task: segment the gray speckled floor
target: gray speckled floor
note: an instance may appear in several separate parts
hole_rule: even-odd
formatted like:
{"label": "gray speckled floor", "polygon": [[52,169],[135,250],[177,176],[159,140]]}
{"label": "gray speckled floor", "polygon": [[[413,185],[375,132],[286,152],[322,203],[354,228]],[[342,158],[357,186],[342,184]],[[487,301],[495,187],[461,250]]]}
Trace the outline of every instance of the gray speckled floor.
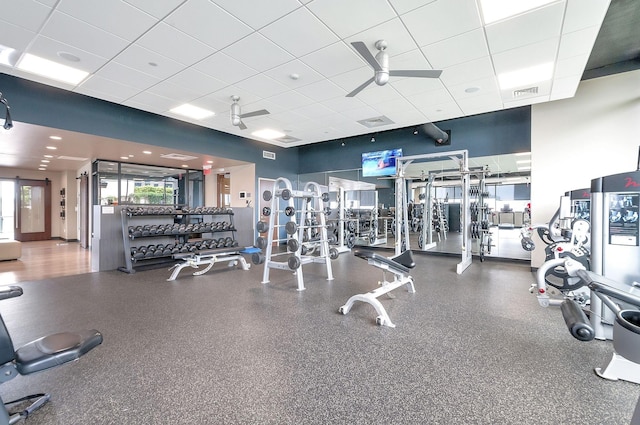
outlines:
{"label": "gray speckled floor", "polygon": [[327,281],[321,264],[304,265],[305,291],[297,293],[295,277],[289,272],[271,269],[271,283],[262,285],[262,266],[253,266],[250,271],[231,270],[221,263],[204,276],[191,276],[186,268],[175,282],[166,282],[167,269],[151,270],[130,275],[118,272],[105,272],[23,283],[24,296],[0,302],[0,308],[17,346],[48,333],[67,329],[96,328],[104,333],[104,344],[75,363],[30,376],[19,377],[0,386],[0,393],[6,401],[31,392],[51,391],[53,400],[28,420],[28,424],[504,424],[628,424],[640,390],[634,383],[605,381],[594,374],[592,368],[603,364],[613,350],[610,342],[579,343],[569,335],[558,309],[542,309],[528,289],[533,278],[528,265],[498,262],[474,263],[462,276],[455,273],[456,258],[416,255],[415,295],[397,288],[394,299],[381,298],[397,328],[376,327],[374,308],[358,302],[346,317],[336,311],[351,295],[373,289],[380,278],[379,270],[347,253],[333,263],[335,281]]}

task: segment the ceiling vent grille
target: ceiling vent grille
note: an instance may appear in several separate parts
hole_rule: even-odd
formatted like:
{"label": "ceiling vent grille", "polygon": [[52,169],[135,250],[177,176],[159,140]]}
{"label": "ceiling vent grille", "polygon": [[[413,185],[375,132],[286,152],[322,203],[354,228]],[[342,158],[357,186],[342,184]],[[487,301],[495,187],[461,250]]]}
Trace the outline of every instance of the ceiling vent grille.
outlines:
{"label": "ceiling vent grille", "polygon": [[187,161],[195,159],[197,159],[197,157],[175,153],[169,153],[171,154],[167,154],[159,155],[163,158],[167,159],[171,159],[183,161]]}
{"label": "ceiling vent grille", "polygon": [[534,86],[534,87],[525,88],[525,89],[514,90],[513,93],[513,97],[516,98],[520,97],[534,94],[538,94],[538,86]]}
{"label": "ceiling vent grille", "polygon": [[379,117],[374,117],[362,120],[358,120],[357,122],[362,125],[368,128],[373,128],[391,124],[395,123],[387,117],[385,116],[377,116]]}
{"label": "ceiling vent grille", "polygon": [[277,159],[276,158],[276,153],[264,150],[263,151],[263,158],[273,160]]}
{"label": "ceiling vent grille", "polygon": [[281,142],[284,143],[292,143],[301,141],[301,139],[291,136],[288,135],[277,139],[276,140]]}

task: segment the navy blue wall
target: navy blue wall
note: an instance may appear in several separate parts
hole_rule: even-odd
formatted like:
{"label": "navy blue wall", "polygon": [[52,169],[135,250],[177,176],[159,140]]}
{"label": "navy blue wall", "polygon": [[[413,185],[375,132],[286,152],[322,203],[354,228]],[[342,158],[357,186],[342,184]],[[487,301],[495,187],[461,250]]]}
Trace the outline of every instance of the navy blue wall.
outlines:
{"label": "navy blue wall", "polygon": [[[402,148],[404,156],[467,149],[470,157],[487,156],[530,151],[531,143],[531,107],[523,107],[438,122],[436,124],[441,130],[451,130],[451,145],[436,146],[434,141],[421,133],[413,135],[414,127],[392,130],[375,134],[375,143],[370,142],[371,134],[319,143],[299,147],[300,174],[336,170],[347,170],[361,168],[361,154],[364,152]],[[370,181],[379,185],[381,181],[374,178]]]}
{"label": "navy blue wall", "polygon": [[[282,175],[292,179],[298,172],[298,148],[285,149],[213,130],[170,118],[119,105],[0,73],[0,91],[9,101],[12,117],[14,121],[84,133],[128,141],[195,152],[256,163],[256,177],[276,178]],[[276,161],[262,158],[262,150],[276,152]]]}

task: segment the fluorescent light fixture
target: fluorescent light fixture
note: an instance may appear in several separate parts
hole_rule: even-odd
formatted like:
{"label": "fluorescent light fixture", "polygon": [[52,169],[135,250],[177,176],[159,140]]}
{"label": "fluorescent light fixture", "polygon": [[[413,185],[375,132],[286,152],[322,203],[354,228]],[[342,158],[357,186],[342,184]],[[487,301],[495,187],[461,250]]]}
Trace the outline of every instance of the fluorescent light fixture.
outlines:
{"label": "fluorescent light fixture", "polygon": [[152,152],[150,151],[143,151],[143,154],[152,154]]}
{"label": "fluorescent light fixture", "polygon": [[263,139],[272,140],[278,138],[283,137],[286,135],[284,133],[271,129],[264,129],[256,131],[255,131],[251,133],[253,136],[263,138]]}
{"label": "fluorescent light fixture", "polygon": [[53,146],[46,146],[46,149],[53,150],[57,150],[57,147]]}
{"label": "fluorescent light fixture", "polygon": [[51,161],[49,160],[44,159],[40,161],[42,162],[40,163],[48,163]]}
{"label": "fluorescent light fixture", "polygon": [[480,3],[483,20],[485,25],[520,14],[556,1],[557,0],[480,0]]}
{"label": "fluorescent light fixture", "polygon": [[89,74],[88,72],[84,71],[64,65],[27,53],[18,61],[17,68],[19,69],[51,79],[75,85],[77,85],[83,81]]}
{"label": "fluorescent light fixture", "polygon": [[501,89],[504,90],[528,85],[543,81],[549,80],[552,78],[554,66],[553,62],[546,63],[510,72],[503,73],[498,76],[498,81]]}
{"label": "fluorescent light fixture", "polygon": [[524,164],[531,163],[531,162],[530,158],[529,160],[517,160],[516,163],[519,164]]}
{"label": "fluorescent light fixture", "polygon": [[183,164],[182,167],[184,168],[188,168],[188,165],[187,164]]}
{"label": "fluorescent light fixture", "polygon": [[516,153],[513,155],[518,156],[530,156],[531,154],[531,152],[518,152],[520,153]]}
{"label": "fluorescent light fixture", "polygon": [[170,110],[170,112],[190,118],[198,120],[201,120],[209,117],[215,115],[215,113],[211,111],[192,105],[188,104],[184,104]]}
{"label": "fluorescent light fixture", "polygon": [[11,63],[11,56],[15,51],[15,49],[2,45],[0,45],[0,64],[8,66],[13,66],[13,63]]}
{"label": "fluorescent light fixture", "polygon": [[62,140],[62,137],[58,136],[49,136],[50,139],[55,140]]}
{"label": "fluorescent light fixture", "polygon": [[41,171],[45,171],[48,169],[44,168],[40,167],[40,168],[37,169]]}
{"label": "fluorescent light fixture", "polygon": [[128,160],[130,158],[126,156],[121,156],[120,158],[124,160]]}
{"label": "fluorescent light fixture", "polygon": [[53,158],[53,155],[50,155],[46,154],[48,155],[42,155],[46,158]]}

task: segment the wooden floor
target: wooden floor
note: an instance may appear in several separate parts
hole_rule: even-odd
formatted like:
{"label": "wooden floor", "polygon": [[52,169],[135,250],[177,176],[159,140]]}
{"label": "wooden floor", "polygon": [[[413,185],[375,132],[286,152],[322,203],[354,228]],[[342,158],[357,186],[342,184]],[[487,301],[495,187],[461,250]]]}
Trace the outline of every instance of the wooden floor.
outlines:
{"label": "wooden floor", "polygon": [[73,275],[91,272],[90,250],[81,248],[80,242],[68,242],[61,240],[22,242],[22,256],[19,260],[0,261],[0,285],[4,285],[49,278]]}

